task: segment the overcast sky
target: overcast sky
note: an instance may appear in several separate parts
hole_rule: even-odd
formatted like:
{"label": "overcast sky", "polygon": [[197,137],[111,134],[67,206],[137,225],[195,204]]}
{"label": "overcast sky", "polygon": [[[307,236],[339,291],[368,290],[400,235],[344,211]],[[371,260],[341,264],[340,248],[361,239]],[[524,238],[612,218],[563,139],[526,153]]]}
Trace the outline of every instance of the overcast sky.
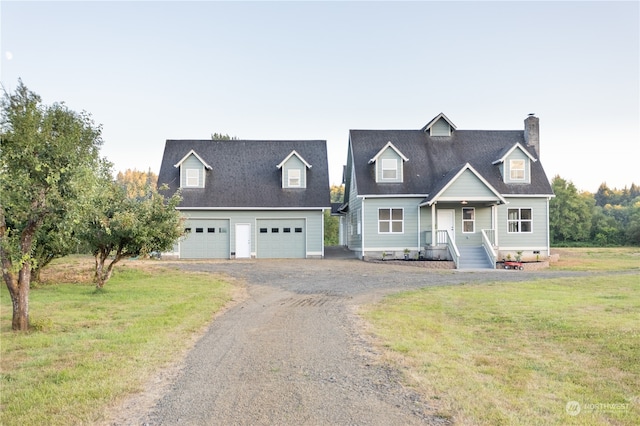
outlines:
{"label": "overcast sky", "polygon": [[20,79],[47,104],[63,100],[71,109],[88,111],[103,128],[104,145],[102,152],[119,171],[129,168],[158,172],[166,139],[208,139],[214,131],[246,139],[322,139],[327,141],[331,184],[340,184],[346,159],[349,129],[419,129],[443,111],[459,129],[520,130],[528,113],[534,113],[540,118],[542,162],[550,179],[557,174],[574,182],[579,189],[595,192],[602,181],[618,189],[640,181],[640,14],[638,2],[124,2],[16,2],[0,1],[1,39],[1,84],[11,93]]}

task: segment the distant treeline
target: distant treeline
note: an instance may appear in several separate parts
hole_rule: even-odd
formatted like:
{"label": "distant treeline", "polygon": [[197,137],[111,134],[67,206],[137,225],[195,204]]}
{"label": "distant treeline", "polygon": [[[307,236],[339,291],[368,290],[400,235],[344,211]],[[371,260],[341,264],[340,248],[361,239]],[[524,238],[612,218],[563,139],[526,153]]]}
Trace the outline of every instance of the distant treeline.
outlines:
{"label": "distant treeline", "polygon": [[588,192],[579,192],[573,183],[564,179],[559,176],[555,176],[551,183],[556,197],[550,201],[550,230],[552,246],[614,246],[627,245],[640,246],[640,187],[634,183],[622,189],[608,187],[606,183],[602,183],[595,194]]}

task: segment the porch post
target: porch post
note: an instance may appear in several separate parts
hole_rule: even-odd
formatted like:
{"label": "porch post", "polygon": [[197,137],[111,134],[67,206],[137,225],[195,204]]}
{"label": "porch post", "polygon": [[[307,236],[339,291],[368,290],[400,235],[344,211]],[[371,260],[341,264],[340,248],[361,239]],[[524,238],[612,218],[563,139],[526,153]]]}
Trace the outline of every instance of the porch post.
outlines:
{"label": "porch post", "polygon": [[493,204],[491,208],[492,212],[492,223],[494,238],[494,243],[496,247],[499,247],[498,234],[498,227],[497,212],[498,206]]}
{"label": "porch post", "polygon": [[436,202],[431,205],[432,210],[431,213],[431,217],[432,221],[431,228],[432,229],[431,236],[432,238],[431,245],[434,246],[436,245],[437,237],[436,232],[437,234],[436,225]]}

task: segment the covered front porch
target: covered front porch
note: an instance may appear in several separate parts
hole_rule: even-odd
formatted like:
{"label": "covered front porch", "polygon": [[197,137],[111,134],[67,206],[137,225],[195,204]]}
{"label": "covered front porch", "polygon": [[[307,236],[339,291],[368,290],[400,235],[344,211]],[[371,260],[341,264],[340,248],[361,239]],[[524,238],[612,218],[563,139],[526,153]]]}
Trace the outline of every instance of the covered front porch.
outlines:
{"label": "covered front porch", "polygon": [[421,208],[421,218],[427,219],[427,223],[421,224],[421,245],[424,249],[424,258],[435,260],[452,260],[458,269],[475,269],[494,268],[497,260],[497,241],[496,224],[497,216],[496,205],[491,205],[472,203],[452,203],[448,202]]}
{"label": "covered front porch", "polygon": [[505,199],[467,163],[457,173],[444,177],[439,190],[424,200],[420,205],[421,246],[425,248],[425,258],[452,260],[458,269],[494,269],[497,259],[498,237],[497,228],[498,216],[497,207],[505,203]]}

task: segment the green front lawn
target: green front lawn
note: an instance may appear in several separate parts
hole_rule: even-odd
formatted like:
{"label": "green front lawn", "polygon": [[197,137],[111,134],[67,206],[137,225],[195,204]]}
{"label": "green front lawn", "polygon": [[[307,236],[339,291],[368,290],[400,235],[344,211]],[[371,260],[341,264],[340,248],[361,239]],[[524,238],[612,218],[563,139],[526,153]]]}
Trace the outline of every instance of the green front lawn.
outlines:
{"label": "green front lawn", "polygon": [[[434,407],[438,414],[459,424],[509,425],[514,424],[640,424],[640,274],[540,280],[522,283],[501,283],[427,288],[386,298],[382,303],[364,310],[363,315],[370,322],[390,361],[406,368],[408,383],[417,388]],[[573,401],[579,403],[581,411],[577,413]]]}
{"label": "green front lawn", "polygon": [[[159,368],[167,365],[192,344],[193,335],[210,322],[214,313],[231,300],[233,287],[209,274],[187,273],[153,267],[142,267],[143,262],[133,262],[118,267],[111,281],[99,293],[91,283],[51,284],[32,289],[30,299],[31,323],[37,328],[26,334],[11,332],[11,303],[5,284],[0,292],[1,322],[0,425],[48,425],[91,424],[102,418],[106,407],[127,395],[141,390],[144,382]],[[70,281],[77,281],[77,270],[90,271],[90,267],[78,268],[77,264],[85,264],[92,259],[62,259],[51,267],[61,276],[69,275]]]}

